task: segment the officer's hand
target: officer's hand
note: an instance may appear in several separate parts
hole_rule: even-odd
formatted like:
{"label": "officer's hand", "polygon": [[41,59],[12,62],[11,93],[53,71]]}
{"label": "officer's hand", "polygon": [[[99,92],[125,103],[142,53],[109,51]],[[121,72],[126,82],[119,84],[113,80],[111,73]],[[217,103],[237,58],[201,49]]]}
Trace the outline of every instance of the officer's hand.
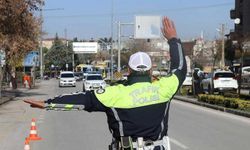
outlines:
{"label": "officer's hand", "polygon": [[24,102],[30,104],[31,107],[36,108],[44,109],[45,107],[45,102],[43,101],[29,100],[24,100]]}
{"label": "officer's hand", "polygon": [[171,38],[176,38],[177,36],[177,35],[174,23],[167,17],[163,17],[162,22],[162,26],[164,26],[160,29],[162,29],[162,33],[164,37],[168,40],[173,39]]}

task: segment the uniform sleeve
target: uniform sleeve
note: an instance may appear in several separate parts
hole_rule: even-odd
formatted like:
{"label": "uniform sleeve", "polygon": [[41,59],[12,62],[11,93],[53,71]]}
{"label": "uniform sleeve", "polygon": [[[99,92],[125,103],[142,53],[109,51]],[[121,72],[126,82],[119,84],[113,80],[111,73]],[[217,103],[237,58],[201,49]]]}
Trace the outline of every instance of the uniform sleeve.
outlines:
{"label": "uniform sleeve", "polygon": [[60,95],[51,99],[47,99],[49,100],[45,101],[46,105],[46,109],[51,110],[85,110],[89,112],[96,111],[105,111],[106,109],[106,107],[101,103],[99,101],[96,97],[94,93],[94,92],[87,91],[85,94],[85,92],[81,92],[68,94]]}
{"label": "uniform sleeve", "polygon": [[173,38],[168,41],[168,42],[170,46],[170,63],[171,61],[170,69],[171,73],[177,77],[179,82],[178,84],[178,88],[177,89],[181,86],[185,79],[187,71],[187,67],[184,52],[183,54],[183,50],[182,45],[180,40],[175,38]]}

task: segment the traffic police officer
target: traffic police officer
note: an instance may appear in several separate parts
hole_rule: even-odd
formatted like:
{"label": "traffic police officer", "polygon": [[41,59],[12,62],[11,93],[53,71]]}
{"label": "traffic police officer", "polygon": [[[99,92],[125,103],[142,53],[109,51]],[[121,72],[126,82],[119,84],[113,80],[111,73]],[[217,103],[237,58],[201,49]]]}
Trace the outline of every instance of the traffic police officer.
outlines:
{"label": "traffic police officer", "polygon": [[169,110],[170,102],[173,97],[185,79],[186,71],[186,63],[180,40],[177,37],[174,23],[165,16],[162,21],[163,26],[162,29],[162,33],[168,41],[170,48],[171,65],[170,68],[171,73],[166,77],[162,77],[157,81],[151,82],[150,71],[152,64],[150,57],[145,52],[138,52],[132,55],[129,60],[130,74],[128,77],[128,85],[119,84],[114,86],[110,86],[103,89],[92,92],[84,92],[67,95],[62,95],[45,101],[25,100],[28,103],[33,107],[49,109],[64,109],[68,110],[75,109],[85,110],[90,112],[95,111],[105,112],[107,116],[109,128],[111,131],[113,138],[112,142],[109,148],[113,150],[121,150],[119,149],[130,150],[170,150],[169,140],[167,135]]}

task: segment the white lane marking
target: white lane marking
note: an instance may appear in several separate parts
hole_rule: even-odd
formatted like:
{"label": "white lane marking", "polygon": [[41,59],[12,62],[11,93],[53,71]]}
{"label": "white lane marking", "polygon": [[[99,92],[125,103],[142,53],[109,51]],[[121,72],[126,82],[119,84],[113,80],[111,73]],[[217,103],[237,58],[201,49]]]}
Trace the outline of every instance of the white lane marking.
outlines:
{"label": "white lane marking", "polygon": [[39,124],[43,123],[43,120],[40,120],[36,122]]}
{"label": "white lane marking", "polygon": [[170,142],[183,149],[190,149],[188,147],[179,141],[173,138],[170,138]]}
{"label": "white lane marking", "polygon": [[43,113],[41,113],[38,119],[37,123],[39,124],[43,123],[43,121],[45,118],[45,114]]}
{"label": "white lane marking", "polygon": [[40,120],[44,120],[46,118],[44,116],[40,116],[39,118]]}

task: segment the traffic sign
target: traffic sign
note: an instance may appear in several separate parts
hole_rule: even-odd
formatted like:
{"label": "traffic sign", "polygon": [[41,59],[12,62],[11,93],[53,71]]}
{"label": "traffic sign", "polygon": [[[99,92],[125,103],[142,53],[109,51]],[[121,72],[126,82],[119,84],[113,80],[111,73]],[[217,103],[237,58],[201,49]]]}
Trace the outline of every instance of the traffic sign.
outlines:
{"label": "traffic sign", "polygon": [[161,23],[161,17],[159,16],[135,16],[135,34],[134,38],[137,39],[159,39],[161,35],[161,31],[160,27]]}

